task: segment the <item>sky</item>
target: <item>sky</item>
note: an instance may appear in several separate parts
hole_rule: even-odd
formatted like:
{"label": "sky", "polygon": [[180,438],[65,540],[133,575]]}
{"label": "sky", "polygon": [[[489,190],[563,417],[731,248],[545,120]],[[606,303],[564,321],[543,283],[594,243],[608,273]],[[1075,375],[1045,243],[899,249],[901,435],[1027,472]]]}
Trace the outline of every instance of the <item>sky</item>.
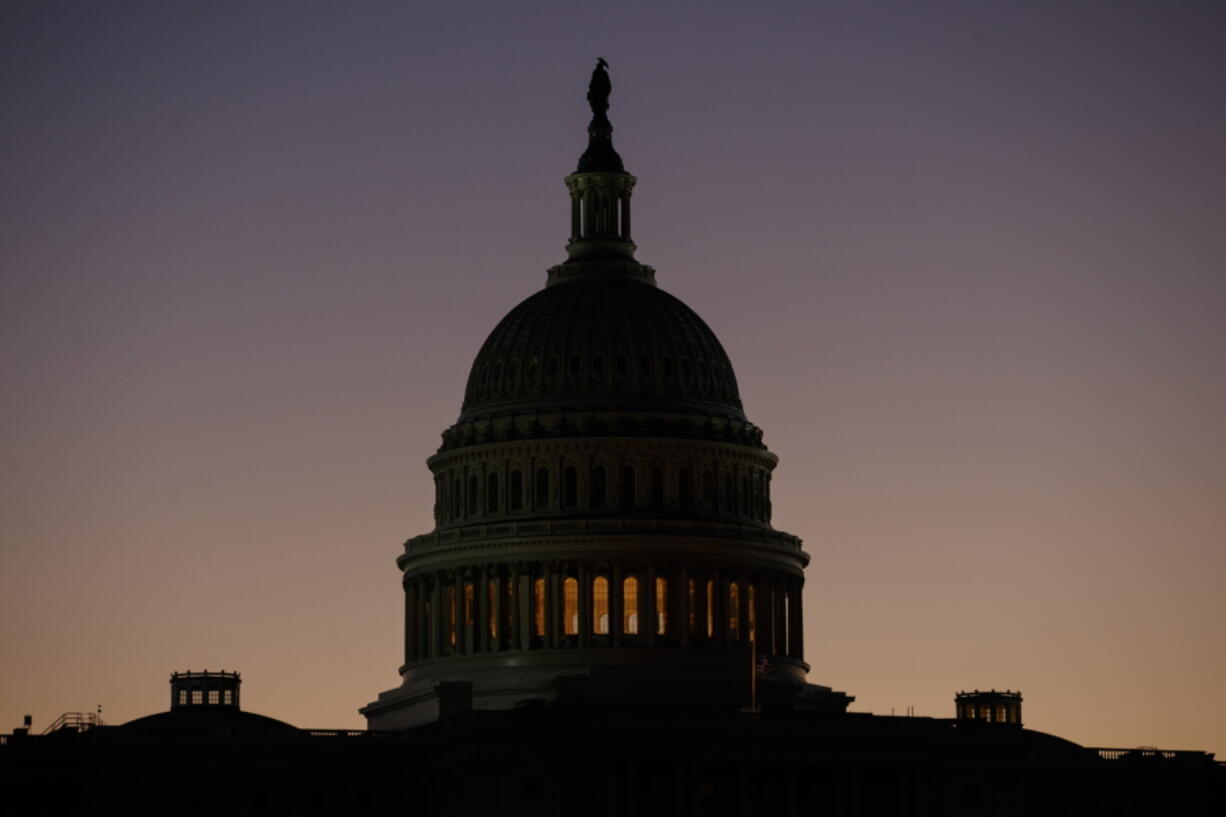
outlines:
{"label": "sky", "polygon": [[308,728],[360,728],[359,708],[399,682],[404,604],[394,561],[405,538],[431,530],[432,484],[425,462],[458,414],[469,366],[488,331],[562,260],[570,220],[564,183],[585,143],[586,84],[596,56],[610,62],[615,143],[637,181],[634,223],[639,259],[710,324],[732,359],[747,413],[781,461],[773,479],[774,526],[801,536],[811,557],[804,598],[810,680],[857,696],[852,710],[951,717],[959,689],[1021,689],[1026,726],[1093,746],[1226,750],[1226,215],[1226,9],[1214,2],[578,3],[8,2],[0,7],[0,731],[100,705],[111,724],[166,709],[171,670],[235,668],[244,674],[243,707]]}

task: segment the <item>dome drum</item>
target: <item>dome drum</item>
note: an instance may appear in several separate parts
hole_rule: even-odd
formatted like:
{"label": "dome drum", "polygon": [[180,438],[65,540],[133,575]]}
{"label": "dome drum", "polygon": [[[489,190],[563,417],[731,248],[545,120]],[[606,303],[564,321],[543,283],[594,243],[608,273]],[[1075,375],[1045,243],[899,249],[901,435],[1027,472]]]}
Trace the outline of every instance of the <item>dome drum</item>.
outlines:
{"label": "dome drum", "polygon": [[572,438],[543,443],[506,443],[456,450],[437,455],[429,461],[435,477],[435,518],[438,528],[530,518],[587,516],[614,517],[638,516],[728,520],[769,527],[771,514],[770,483],[776,457],[763,449],[697,441],[672,441],[668,444],[634,438]]}

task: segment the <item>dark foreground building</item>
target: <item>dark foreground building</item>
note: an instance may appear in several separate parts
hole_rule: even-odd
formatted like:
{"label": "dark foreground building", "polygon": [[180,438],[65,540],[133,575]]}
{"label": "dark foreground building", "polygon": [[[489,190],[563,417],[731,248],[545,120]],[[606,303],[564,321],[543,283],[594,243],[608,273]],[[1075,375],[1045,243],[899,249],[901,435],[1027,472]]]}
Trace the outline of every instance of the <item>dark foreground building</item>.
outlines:
{"label": "dark foreground building", "polygon": [[65,719],[40,736],[18,729],[0,747],[6,797],[29,813],[69,813],[110,805],[127,812],[336,813],[504,812],[541,814],[1052,815],[1215,815],[1226,813],[1225,768],[1206,752],[1092,749],[1022,727],[1020,693],[959,692],[955,718],[884,717],[847,712],[853,697],[807,680],[802,627],[803,571],[809,559],[797,537],[771,528],[771,474],[777,461],[743,411],[731,362],[713,333],[691,309],[656,286],[654,270],[633,258],[630,198],[635,182],[613,147],[603,60],[592,77],[589,145],[566,182],[572,201],[567,261],[549,270],[545,288],[514,308],[490,334],[472,366],[461,414],[428,464],[435,478],[435,530],[408,540],[399,559],[406,604],[401,684],[363,707],[369,731],[305,730],[240,710],[238,673],[175,673],[170,710],[111,728],[85,716]]}

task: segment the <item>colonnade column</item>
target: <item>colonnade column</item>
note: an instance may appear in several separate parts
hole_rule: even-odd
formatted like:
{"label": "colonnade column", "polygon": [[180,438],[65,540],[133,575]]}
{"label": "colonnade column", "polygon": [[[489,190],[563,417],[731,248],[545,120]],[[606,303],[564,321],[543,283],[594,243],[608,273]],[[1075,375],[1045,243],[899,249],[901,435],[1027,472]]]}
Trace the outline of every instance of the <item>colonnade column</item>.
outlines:
{"label": "colonnade column", "polygon": [[410,580],[403,583],[405,595],[405,664],[411,664],[417,660],[416,628],[418,619],[416,582]]}
{"label": "colonnade column", "polygon": [[591,585],[586,563],[580,562],[578,566],[578,647],[587,647],[591,630]]}
{"label": "colonnade column", "polygon": [[792,656],[799,660],[803,660],[804,647],[803,634],[803,613],[801,600],[803,585],[803,578],[797,578],[793,580],[794,593],[792,599],[792,605],[793,625],[792,629],[793,649]]}
{"label": "colonnade column", "polygon": [[640,630],[646,625],[645,639],[649,647],[655,647],[659,626],[659,618],[664,611],[660,610],[658,604],[658,594],[656,585],[657,575],[653,565],[649,565],[646,574],[646,587],[640,590],[640,595],[646,595],[647,603],[645,607],[649,614],[640,618]]}
{"label": "colonnade column", "polygon": [[610,577],[611,585],[608,611],[609,615],[609,622],[613,646],[620,646],[623,638],[623,623],[625,619],[624,602],[624,576],[622,568],[619,564],[614,564]]}
{"label": "colonnade column", "polygon": [[690,645],[691,636],[689,622],[693,612],[690,607],[689,583],[691,579],[691,575],[687,565],[683,565],[678,572],[678,585],[675,591],[676,602],[672,605],[677,614],[674,625],[674,631],[681,647],[686,647]]}

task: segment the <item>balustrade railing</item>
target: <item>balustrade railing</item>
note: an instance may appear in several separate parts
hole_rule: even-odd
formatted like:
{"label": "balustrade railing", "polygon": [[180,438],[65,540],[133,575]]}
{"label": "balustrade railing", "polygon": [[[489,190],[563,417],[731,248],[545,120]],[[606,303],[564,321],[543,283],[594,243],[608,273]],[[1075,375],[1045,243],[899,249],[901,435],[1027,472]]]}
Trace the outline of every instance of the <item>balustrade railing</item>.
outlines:
{"label": "balustrade railing", "polygon": [[796,551],[801,550],[801,539],[790,534],[754,526],[726,523],[662,519],[635,519],[629,520],[607,519],[565,519],[561,520],[531,520],[472,525],[424,534],[409,539],[405,544],[406,553],[462,542],[487,539],[492,540],[527,536],[593,534],[676,534],[744,540],[768,543]]}

